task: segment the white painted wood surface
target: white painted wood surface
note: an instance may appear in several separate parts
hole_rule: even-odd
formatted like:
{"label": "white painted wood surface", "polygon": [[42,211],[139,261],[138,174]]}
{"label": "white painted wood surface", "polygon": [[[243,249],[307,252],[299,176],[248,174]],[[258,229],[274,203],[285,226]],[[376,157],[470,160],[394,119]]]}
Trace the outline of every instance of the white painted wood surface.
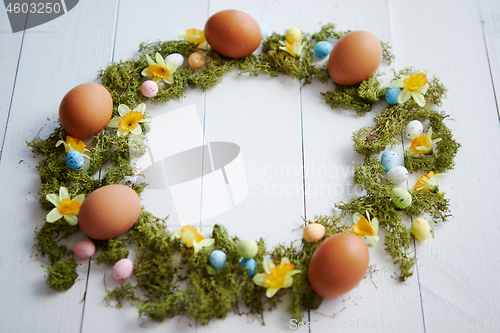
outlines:
{"label": "white painted wood surface", "polygon": [[[403,284],[392,277],[397,270],[381,245],[370,249],[371,261],[380,270],[370,279],[363,280],[358,288],[337,299],[325,300],[319,309],[305,314],[304,320],[312,323],[312,333],[339,329],[360,332],[447,332],[500,331],[500,292],[498,274],[500,229],[498,225],[500,175],[497,170],[500,159],[496,141],[500,134],[496,92],[500,83],[500,74],[498,62],[500,2],[492,0],[397,1],[393,0],[359,1],[267,1],[237,2],[224,0],[169,2],[159,0],[135,1],[129,0],[109,1],[86,0],[60,18],[25,32],[12,34],[4,10],[0,15],[0,133],[3,143],[0,162],[0,201],[3,209],[0,262],[0,326],[2,332],[161,332],[175,330],[180,332],[287,331],[291,329],[286,304],[266,316],[266,326],[262,326],[258,318],[233,316],[203,326],[188,318],[178,318],[159,324],[137,319],[136,308],[126,307],[119,310],[104,305],[104,273],[108,289],[114,286],[108,267],[91,264],[87,282],[88,261],[79,264],[79,279],[70,291],[63,293],[53,292],[45,285],[43,261],[34,259],[33,230],[43,223],[45,213],[38,207],[35,196],[38,185],[36,162],[24,143],[38,134],[47,135],[55,125],[59,103],[64,94],[75,85],[95,80],[98,70],[113,61],[125,60],[136,55],[139,42],[175,39],[178,30],[203,27],[207,18],[218,10],[233,8],[245,11],[274,31],[284,33],[288,27],[296,26],[307,32],[317,32],[323,23],[335,22],[340,30],[368,30],[392,44],[396,59],[392,66],[380,68],[390,76],[392,70],[408,67],[427,68],[430,74],[438,76],[450,91],[441,109],[451,115],[447,123],[462,146],[455,170],[442,180],[441,188],[451,200],[453,217],[448,224],[435,226],[435,237],[415,244],[418,261],[413,276]],[[370,125],[377,110],[360,117],[352,111],[332,109],[324,103],[318,92],[333,89],[333,84],[316,83],[302,87],[299,82],[288,78],[245,77],[229,74],[217,88],[206,91],[189,91],[184,99],[164,104],[167,111],[194,104],[202,121],[205,142],[225,141],[239,144],[243,155],[249,188],[248,198],[232,210],[200,223],[207,228],[216,223],[225,225],[232,234],[251,239],[264,237],[269,245],[296,240],[302,235],[293,229],[301,225],[301,216],[336,213],[333,204],[357,195],[352,180],[354,166],[361,164],[361,157],[352,151],[351,133],[361,127]],[[174,228],[180,223],[167,204],[159,215],[172,214],[168,224]],[[202,203],[213,184],[199,184]],[[155,199],[145,195],[143,205],[153,204]]]}

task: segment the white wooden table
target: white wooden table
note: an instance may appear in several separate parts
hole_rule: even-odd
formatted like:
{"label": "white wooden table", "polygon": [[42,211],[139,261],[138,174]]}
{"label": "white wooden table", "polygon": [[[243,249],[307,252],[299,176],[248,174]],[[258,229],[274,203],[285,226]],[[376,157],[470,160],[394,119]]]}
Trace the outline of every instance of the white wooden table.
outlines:
{"label": "white wooden table", "polygon": [[[370,249],[370,261],[378,271],[345,296],[324,301],[321,307],[305,314],[304,320],[312,325],[311,332],[339,330],[363,332],[447,332],[500,331],[500,290],[498,277],[500,261],[499,192],[500,184],[498,139],[500,135],[497,93],[500,85],[500,2],[495,0],[353,1],[332,0],[250,1],[208,0],[165,1],[159,0],[82,0],[73,10],[55,20],[24,32],[11,33],[5,10],[0,9],[0,183],[2,211],[0,241],[0,332],[213,332],[288,331],[294,329],[284,303],[277,311],[266,314],[266,325],[262,326],[257,317],[232,315],[204,326],[189,318],[175,318],[160,324],[137,318],[137,310],[129,305],[119,310],[105,306],[103,276],[109,289],[115,286],[108,267],[82,261],[78,268],[79,278],[70,290],[62,293],[51,291],[44,279],[44,260],[36,260],[33,248],[34,229],[43,223],[46,212],[39,208],[35,195],[38,189],[37,158],[33,157],[25,143],[37,135],[46,136],[56,125],[60,100],[69,89],[81,83],[95,81],[99,70],[110,63],[135,56],[140,42],[175,39],[179,30],[202,28],[210,15],[224,9],[235,8],[246,12],[273,31],[281,33],[294,26],[312,34],[331,21],[341,30],[367,30],[392,44],[396,59],[390,67],[382,67],[389,79],[393,70],[412,66],[438,76],[450,91],[441,109],[451,115],[447,123],[462,146],[456,160],[456,168],[442,179],[441,189],[451,200],[453,217],[448,224],[435,226],[435,237],[415,244],[417,262],[413,276],[403,283],[394,278],[399,270],[392,263],[382,244]],[[232,74],[225,77],[220,85],[208,91],[188,91],[185,99],[168,102],[164,107],[172,110],[195,103],[202,123],[206,140],[234,142],[240,146],[244,157],[249,189],[246,199],[232,210],[204,221],[202,226],[225,225],[231,234],[250,239],[265,237],[269,245],[300,239],[301,216],[311,219],[316,215],[336,213],[334,203],[352,198],[357,193],[352,181],[354,166],[361,163],[363,157],[352,150],[351,133],[363,126],[369,126],[379,108],[361,117],[351,110],[329,109],[318,92],[333,89],[333,83],[302,86],[299,81],[283,77],[240,77]],[[174,228],[179,223],[172,206],[152,213],[171,215],[170,223]]]}

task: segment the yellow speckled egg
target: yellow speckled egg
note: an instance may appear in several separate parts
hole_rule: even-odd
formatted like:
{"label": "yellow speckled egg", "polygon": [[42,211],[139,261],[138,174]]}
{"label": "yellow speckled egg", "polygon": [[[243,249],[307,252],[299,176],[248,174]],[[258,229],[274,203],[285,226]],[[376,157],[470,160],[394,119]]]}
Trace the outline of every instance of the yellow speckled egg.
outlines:
{"label": "yellow speckled egg", "polygon": [[240,58],[245,57],[253,53],[259,47],[261,40],[261,30],[259,25],[256,20],[246,13],[236,10],[224,10],[212,15],[207,21],[204,28],[204,32],[207,42],[214,50],[223,55],[230,58]]}
{"label": "yellow speckled egg", "polygon": [[191,68],[196,70],[200,69],[204,66],[205,62],[205,61],[202,54],[198,52],[194,52],[188,57],[188,61],[189,65]]}
{"label": "yellow speckled egg", "polygon": [[313,243],[319,241],[325,234],[325,228],[322,224],[316,223],[311,223],[305,227],[303,234],[304,239],[308,242]]}
{"label": "yellow speckled egg", "polygon": [[302,34],[300,30],[298,28],[294,27],[287,30],[285,37],[288,43],[292,44],[299,41],[301,38]]}
{"label": "yellow speckled egg", "polygon": [[141,203],[140,198],[134,190],[127,186],[119,184],[113,184],[100,187],[89,194],[82,203],[78,216],[78,223],[84,234],[93,239],[100,240],[105,240],[118,237],[130,229],[136,222],[141,212]]}
{"label": "yellow speckled egg", "polygon": [[423,241],[427,239],[429,235],[430,231],[430,228],[428,223],[425,219],[421,218],[420,218],[413,220],[411,227],[411,231],[415,237],[416,238],[421,241]]}

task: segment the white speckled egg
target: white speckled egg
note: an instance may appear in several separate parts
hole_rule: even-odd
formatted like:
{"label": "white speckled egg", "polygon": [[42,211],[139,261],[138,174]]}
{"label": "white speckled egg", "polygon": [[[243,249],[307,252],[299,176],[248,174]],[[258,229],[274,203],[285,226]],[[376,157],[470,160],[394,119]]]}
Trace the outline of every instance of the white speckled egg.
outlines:
{"label": "white speckled egg", "polygon": [[403,166],[396,166],[392,168],[387,172],[387,179],[388,179],[396,183],[396,184],[400,184],[407,180],[408,176],[408,170]]}
{"label": "white speckled egg", "polygon": [[413,120],[408,123],[405,130],[405,134],[408,139],[412,139],[412,133],[414,136],[420,136],[423,132],[423,125],[420,121],[416,120]]}
{"label": "white speckled egg", "polygon": [[171,62],[172,62],[176,64],[178,68],[182,67],[184,61],[184,57],[181,54],[177,53],[173,53],[169,55],[165,58],[166,63]]}

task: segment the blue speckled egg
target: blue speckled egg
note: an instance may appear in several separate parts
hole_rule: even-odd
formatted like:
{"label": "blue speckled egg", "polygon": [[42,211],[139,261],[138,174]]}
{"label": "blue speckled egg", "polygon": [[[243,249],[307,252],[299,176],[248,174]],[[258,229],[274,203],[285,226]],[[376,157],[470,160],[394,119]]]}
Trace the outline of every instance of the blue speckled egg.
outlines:
{"label": "blue speckled egg", "polygon": [[261,32],[262,40],[268,39],[267,38],[269,34],[268,27],[266,24],[262,23],[259,24],[259,25]]}
{"label": "blue speckled egg", "polygon": [[386,93],[385,98],[388,103],[393,105],[398,104],[397,99],[401,91],[399,87],[398,89],[397,87],[395,88],[388,88],[386,91]]}
{"label": "blue speckled egg", "polygon": [[75,150],[70,150],[66,155],[65,162],[66,160],[66,165],[70,168],[74,170],[78,169],[82,167],[84,163],[84,159],[82,154],[79,152]]}
{"label": "blue speckled egg", "polygon": [[385,172],[387,172],[394,167],[398,165],[399,159],[397,154],[393,151],[386,151],[382,154],[381,158],[381,162],[385,169]]}
{"label": "blue speckled egg", "polygon": [[333,48],[333,45],[330,43],[326,41],[319,41],[321,42],[317,42],[314,48],[315,53],[318,57],[322,59],[328,56],[331,52]]}
{"label": "blue speckled egg", "polygon": [[215,269],[222,269],[224,266],[226,262],[226,254],[222,251],[218,250],[214,250],[210,255],[209,262],[211,266]]}
{"label": "blue speckled egg", "polygon": [[249,270],[249,276],[252,277],[255,273],[255,269],[257,265],[256,261],[252,258],[247,258],[249,259],[244,259],[241,261],[241,265],[245,268],[248,268]]}

